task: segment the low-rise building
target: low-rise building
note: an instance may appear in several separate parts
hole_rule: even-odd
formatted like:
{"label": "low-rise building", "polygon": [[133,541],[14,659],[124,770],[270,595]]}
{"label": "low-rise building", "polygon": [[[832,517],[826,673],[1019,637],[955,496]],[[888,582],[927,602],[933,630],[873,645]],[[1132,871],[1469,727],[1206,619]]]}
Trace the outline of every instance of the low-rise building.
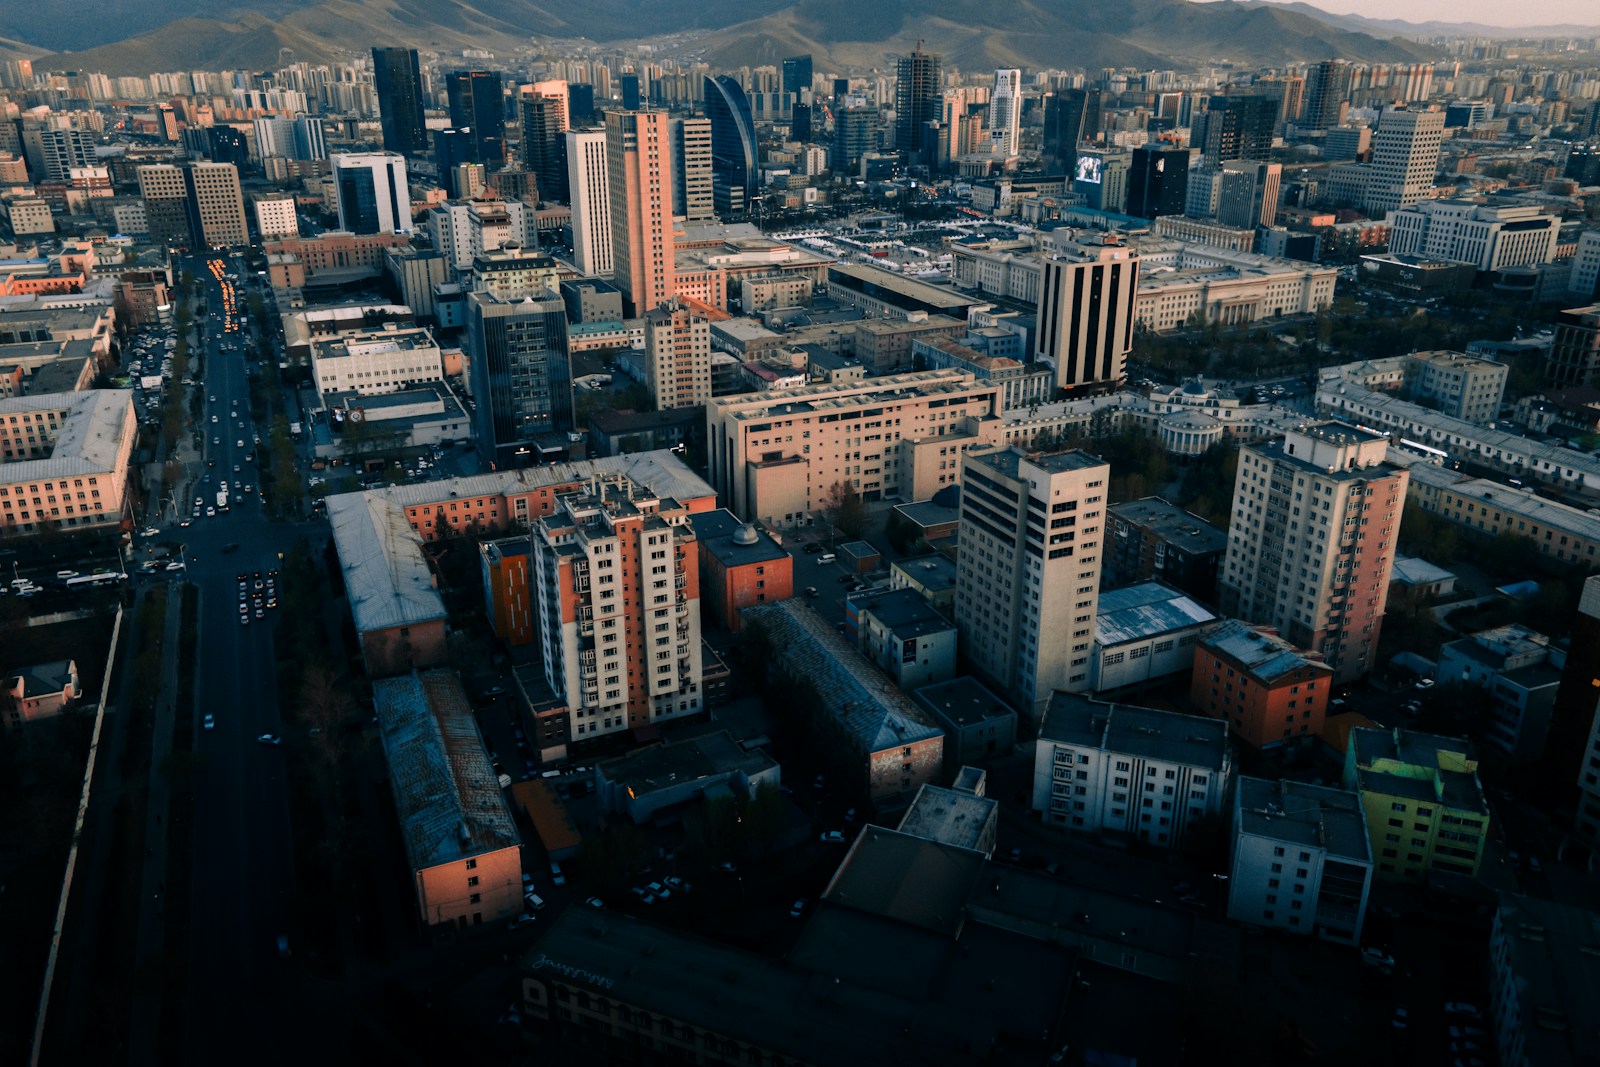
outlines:
{"label": "low-rise building", "polygon": [[1354,792],[1286,780],[1277,781],[1241,776],[1236,783],[1231,832],[1227,914],[1234,921],[1355,945],[1360,942],[1374,866],[1360,797]]}
{"label": "low-rise building", "polygon": [[454,671],[434,670],[373,681],[373,700],[407,861],[413,877],[419,916],[426,927],[452,926],[463,929],[506,919],[523,912],[521,838],[501,791],[463,686]]}
{"label": "low-rise building", "polygon": [[661,411],[641,412],[605,409],[592,412],[589,417],[588,440],[591,456],[608,457],[655,450],[681,448],[698,427],[704,424],[704,407],[697,406]]}
{"label": "low-rise building", "polygon": [[1600,1018],[1600,932],[1592,908],[1565,905],[1533,896],[1502,894],[1489,935],[1489,1009],[1486,1021],[1492,1033],[1499,1062],[1510,1067],[1548,1067],[1580,1063],[1591,1054],[1590,1031],[1593,1019]]}
{"label": "low-rise building", "polygon": [[957,641],[954,624],[936,610],[916,591],[908,589],[882,591],[874,589],[849,596],[845,606],[845,632],[853,636],[863,655],[893,679],[902,690],[910,692],[923,686],[952,679],[955,675]]}
{"label": "low-rise building", "polygon": [[1440,649],[1436,679],[1439,684],[1459,684],[1484,690],[1490,697],[1490,719],[1484,740],[1507,754],[1513,763],[1526,764],[1542,756],[1566,654],[1560,647],[1552,645],[1547,636],[1520,624],[1511,624],[1447,642]]}
{"label": "low-rise building", "polygon": [[963,767],[955,787],[948,788],[926,783],[920,788],[896,828],[897,832],[941,844],[979,852],[991,859],[998,839],[999,803],[986,795],[986,774],[977,768]]}
{"label": "low-rise building", "polygon": [[727,509],[695,513],[691,518],[699,548],[701,602],[721,625],[736,632],[742,627],[742,609],[789,598],[793,594],[793,559],[766,530],[753,523],[743,523]]}
{"label": "low-rise building", "polygon": [[911,694],[945,733],[945,770],[948,775],[954,775],[958,769],[971,766],[1010,753],[1016,744],[1017,712],[978,681],[970,676],[960,676],[947,681],[926,685]]}
{"label": "low-rise building", "polygon": [[821,701],[813,711],[819,733],[838,745],[828,745],[837,755],[839,772],[853,779],[879,809],[906,804],[921,785],[938,780],[943,770],[943,733],[921,707],[900,691],[885,684],[881,675],[823,618],[798,599],[745,609],[745,626],[760,622],[770,640],[774,658],[767,671],[773,684],[791,685],[803,680],[814,686]]}
{"label": "low-rise building", "polygon": [[422,538],[411,526],[403,509],[394,506],[379,493],[354,493],[327,497],[327,513],[358,638],[368,675],[379,678],[443,664],[447,657],[447,612],[421,548]]}
{"label": "low-rise building", "polygon": [[1455,590],[1456,574],[1417,557],[1396,555],[1391,574],[1391,594],[1402,589],[1414,598],[1427,599],[1446,596]]}
{"label": "low-rise building", "polygon": [[726,730],[684,740],[654,745],[595,763],[595,785],[598,804],[605,813],[624,815],[636,823],[646,823],[666,809],[704,798],[753,798],[762,785],[781,786],[781,767],[760,747],[745,751]]}
{"label": "low-rise building", "polygon": [[1226,723],[1232,735],[1258,749],[1312,743],[1322,732],[1333,682],[1333,668],[1282,639],[1275,630],[1228,619],[1201,635],[1192,655],[1191,701],[1205,714]]}
{"label": "low-rise building", "polygon": [[1478,874],[1490,830],[1491,814],[1477,774],[1478,761],[1470,742],[1396,728],[1392,730],[1359,728],[1351,731],[1343,775],[1343,787],[1360,792],[1378,879],[1419,883],[1433,870],[1472,877]]}
{"label": "low-rise building", "polygon": [[75,661],[71,659],[9,669],[3,676],[3,686],[0,690],[9,700],[3,706],[5,714],[4,729],[15,729],[26,723],[57,716],[82,695]]}
{"label": "low-rise building", "polygon": [[931,553],[892,562],[889,568],[889,589],[913,589],[938,612],[948,618],[953,618],[958,577],[958,568],[956,562],[944,554]]}
{"label": "low-rise building", "polygon": [[312,425],[315,455],[325,459],[349,458],[405,452],[412,455],[416,449],[448,446],[469,441],[472,435],[470,417],[442,380],[438,380],[383,394],[331,393],[324,396],[327,421],[319,420]]}
{"label": "low-rise building", "polygon": [[1562,219],[1533,205],[1508,204],[1493,205],[1466,199],[1424,200],[1390,213],[1390,253],[1468,264],[1480,271],[1496,271],[1519,265],[1545,263],[1554,257]]}
{"label": "low-rise building", "polygon": [[1342,380],[1352,382],[1371,390],[1396,394],[1444,415],[1482,426],[1488,426],[1498,419],[1509,369],[1505,363],[1453,351],[1421,351],[1399,356],[1364,360],[1325,369],[1320,373],[1323,380]]}
{"label": "low-rise building", "polygon": [[1220,819],[1231,772],[1225,724],[1178,713],[1100,702],[1075,694],[1057,692],[1052,698],[1042,721],[1035,753],[1032,806],[1051,825],[1173,849],[1181,844],[1185,833],[1202,819]]}
{"label": "low-rise building", "polygon": [[350,333],[312,345],[312,371],[317,390],[324,397],[337,392],[353,392],[365,396],[397,391],[422,382],[439,381],[443,376],[441,352],[430,331],[426,327],[404,326],[389,321],[378,329]]}
{"label": "low-rise building", "polygon": [[124,514],[129,461],[138,428],[131,392],[124,390],[91,390],[75,392],[29,395],[0,399],[0,534],[32,535],[48,528],[69,529],[119,524]]}
{"label": "low-rise building", "polygon": [[1140,686],[1188,673],[1194,662],[1193,648],[1200,634],[1216,620],[1217,616],[1187,595],[1162,582],[1151,580],[1099,594],[1091,659],[1090,689],[1101,694]]}
{"label": "low-rise building", "polygon": [[1104,581],[1109,588],[1157,578],[1206,604],[1215,601],[1217,572],[1226,553],[1227,532],[1160,497],[1147,497],[1108,506],[1104,561]]}

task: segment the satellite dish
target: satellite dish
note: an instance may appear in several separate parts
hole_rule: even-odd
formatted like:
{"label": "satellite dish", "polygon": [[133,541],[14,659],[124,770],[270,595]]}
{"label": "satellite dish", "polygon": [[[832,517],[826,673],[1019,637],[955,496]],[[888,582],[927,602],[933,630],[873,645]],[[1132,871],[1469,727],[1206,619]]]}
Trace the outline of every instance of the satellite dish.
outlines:
{"label": "satellite dish", "polygon": [[355,422],[360,422],[364,420],[364,411],[361,409],[351,409],[348,414],[348,420]]}

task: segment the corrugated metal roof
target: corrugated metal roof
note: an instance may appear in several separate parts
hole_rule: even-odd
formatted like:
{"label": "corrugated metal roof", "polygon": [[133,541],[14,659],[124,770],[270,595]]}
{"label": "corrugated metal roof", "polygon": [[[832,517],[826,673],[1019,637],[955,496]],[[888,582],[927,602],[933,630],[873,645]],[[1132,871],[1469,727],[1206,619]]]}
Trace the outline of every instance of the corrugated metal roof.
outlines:
{"label": "corrugated metal roof", "polygon": [[373,696],[403,839],[413,871],[517,845],[520,838],[501,791],[460,679],[452,670],[437,670],[373,681]]}
{"label": "corrugated metal roof", "polygon": [[1100,594],[1095,625],[1096,642],[1106,647],[1145,639],[1169,632],[1210,624],[1218,617],[1187,595],[1159,581],[1148,581]]}
{"label": "corrugated metal roof", "polygon": [[0,417],[30,413],[59,412],[59,423],[48,457],[5,462],[3,469],[4,480],[8,482],[103,474],[114,471],[126,433],[130,433],[134,425],[132,416],[133,398],[129,390],[87,390],[73,393],[52,393],[0,399]]}
{"label": "corrugated metal roof", "polygon": [[662,449],[622,456],[606,457],[476,475],[453,479],[374,489],[365,494],[380,497],[402,508],[426,506],[472,497],[518,494],[620,471],[661,497],[685,501],[714,496],[715,490],[669,450]]}
{"label": "corrugated metal roof", "polygon": [[1325,664],[1308,656],[1273,633],[1237,620],[1227,620],[1203,635],[1203,645],[1229,657],[1257,680],[1269,683],[1285,674],[1306,666],[1317,666],[1332,672]]}
{"label": "corrugated metal roof", "polygon": [[942,735],[943,731],[933,724],[922,710],[806,604],[793,600],[744,609],[747,624],[758,620],[768,627],[774,648],[792,671],[814,682],[826,706],[868,754]]}
{"label": "corrugated metal roof", "polygon": [[410,526],[404,510],[376,492],[335,495],[327,500],[329,518],[356,627],[362,633],[443,619],[447,613],[422,550],[422,539]]}

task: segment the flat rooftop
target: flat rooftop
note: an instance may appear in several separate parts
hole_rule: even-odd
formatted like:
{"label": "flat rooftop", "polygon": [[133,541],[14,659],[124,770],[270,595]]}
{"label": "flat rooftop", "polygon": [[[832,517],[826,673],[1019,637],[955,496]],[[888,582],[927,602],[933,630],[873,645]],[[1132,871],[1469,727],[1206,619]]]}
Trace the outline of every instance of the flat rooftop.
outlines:
{"label": "flat rooftop", "polygon": [[1464,740],[1396,728],[1390,729],[1354,729],[1350,735],[1350,746],[1354,749],[1357,784],[1360,790],[1438,803],[1459,810],[1486,816],[1490,814],[1477,774],[1477,761],[1472,744]]}
{"label": "flat rooftop", "polygon": [[1218,617],[1187,595],[1159,581],[1151,580],[1099,594],[1094,631],[1096,641],[1106,648],[1212,623]]}
{"label": "flat rooftop", "polygon": [[948,721],[958,728],[982,723],[986,721],[1014,717],[1016,712],[1000,698],[971,676],[961,676],[944,682],[934,683],[915,690],[912,695],[915,700],[939,719]]}
{"label": "flat rooftop", "polygon": [[986,842],[992,842],[991,832],[998,824],[998,802],[991,798],[925,783],[919,790],[897,827],[899,833],[981,853]]}
{"label": "flat rooftop", "polygon": [[1270,780],[1241,776],[1236,781],[1236,801],[1242,833],[1324,849],[1332,856],[1370,865],[1372,857],[1364,810],[1359,794],[1352,791],[1286,780]]}
{"label": "flat rooftop", "polygon": [[898,638],[904,639],[951,631],[955,625],[931,606],[920,592],[906,588],[897,590],[872,590],[850,595],[849,602],[861,614],[870,614],[875,620]]}
{"label": "flat rooftop", "polygon": [[1227,724],[1221,721],[1153,709],[1097,701],[1075,694],[1058,692],[1053,695],[1040,726],[1039,739],[1109,752],[1127,753],[1147,759],[1220,771],[1227,763]]}
{"label": "flat rooftop", "polygon": [[1226,656],[1257,681],[1269,684],[1289,673],[1313,665],[1331,675],[1332,669],[1322,661],[1296,648],[1276,634],[1238,620],[1226,620],[1207,632],[1200,640],[1204,647]]}
{"label": "flat rooftop", "polygon": [[898,571],[903,573],[907,579],[932,592],[939,592],[954,589],[958,580],[958,567],[956,562],[939,553],[930,554],[899,560],[891,564],[891,572]]}
{"label": "flat rooftop", "polygon": [[727,775],[737,773],[752,777],[777,766],[771,757],[761,750],[742,751],[729,732],[725,730],[681,741],[654,745],[596,763],[596,771],[608,781],[626,785],[631,795],[643,795],[662,789],[674,789],[689,781],[703,781],[708,785],[719,782]]}
{"label": "flat rooftop", "polygon": [[1147,497],[1109,506],[1107,510],[1111,515],[1149,530],[1163,540],[1190,552],[1198,553],[1225,552],[1228,533],[1196,515],[1160,497]]}
{"label": "flat rooftop", "polygon": [[761,527],[745,523],[726,509],[690,514],[690,521],[702,551],[710,554],[725,568],[756,563],[775,562],[789,557],[786,551]]}

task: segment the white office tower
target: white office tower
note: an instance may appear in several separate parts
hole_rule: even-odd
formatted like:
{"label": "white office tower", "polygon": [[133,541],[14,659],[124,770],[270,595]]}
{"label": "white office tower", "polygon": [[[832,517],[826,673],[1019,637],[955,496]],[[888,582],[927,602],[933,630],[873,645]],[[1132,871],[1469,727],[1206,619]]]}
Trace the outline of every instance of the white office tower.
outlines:
{"label": "white office tower", "polygon": [[395,152],[371,152],[367,153],[336,153],[330,157],[332,184],[337,198],[340,229],[357,234],[408,233],[413,229],[405,157]]}
{"label": "white office tower", "polygon": [[260,160],[273,157],[293,158],[295,154],[295,125],[292,119],[270,116],[254,118],[255,159]]}
{"label": "white office tower", "polygon": [[1087,691],[1100,575],[1105,502],[1111,469],[1102,459],[1078,450],[1031,454],[1012,448],[968,452],[962,459],[956,625],[968,660],[1013,699],[1020,710],[1038,719],[1055,691]]}
{"label": "white office tower", "polygon": [[714,220],[711,121],[705,115],[671,119],[673,175],[674,215],[690,222],[705,222]]}
{"label": "white office tower", "polygon": [[1112,233],[1056,244],[1052,255],[1044,260],[1037,314],[1036,359],[1054,366],[1056,389],[1069,391],[1114,384],[1124,379],[1134,331],[1134,298],[1138,280],[1139,256]]}
{"label": "white office tower", "polygon": [[1021,98],[1021,80],[1020,69],[997,69],[989,107],[990,145],[992,154],[1005,158],[1017,155],[1019,150]]}
{"label": "white office tower", "polygon": [[1445,118],[1444,112],[1436,110],[1417,111],[1390,108],[1383,111],[1372,139],[1372,163],[1366,187],[1365,207],[1370,212],[1385,212],[1407,207],[1431,196],[1442,144]]}
{"label": "white office tower", "polygon": [[565,135],[575,265],[583,274],[591,276],[609,276],[613,271],[612,238],[606,148],[606,133],[602,127],[567,131]]}

